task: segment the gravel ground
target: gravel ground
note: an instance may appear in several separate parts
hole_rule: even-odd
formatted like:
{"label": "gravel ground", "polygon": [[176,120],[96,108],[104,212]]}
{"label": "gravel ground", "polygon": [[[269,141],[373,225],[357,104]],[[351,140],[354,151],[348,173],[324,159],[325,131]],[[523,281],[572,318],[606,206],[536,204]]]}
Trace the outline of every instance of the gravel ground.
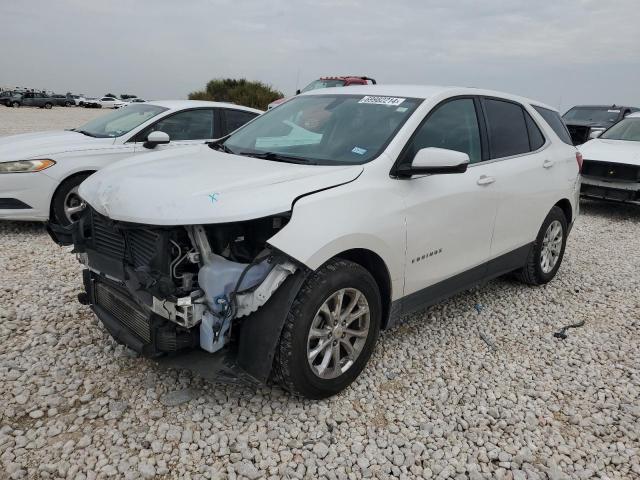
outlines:
{"label": "gravel ground", "polygon": [[[319,478],[376,478],[621,479],[640,478],[640,301],[639,208],[589,202],[582,205],[583,211],[571,235],[560,274],[547,287],[531,288],[503,278],[407,318],[400,327],[382,334],[371,362],[357,381],[341,395],[321,402],[292,398],[278,388],[253,389],[207,383],[186,371],[164,370],[116,345],[87,308],[74,299],[81,288],[79,263],[67,251],[51,243],[39,224],[0,223],[0,385],[0,478]],[[6,134],[7,117],[28,129],[41,129],[56,114],[55,125],[70,126],[80,123],[75,109],[49,111],[0,109],[0,134]],[[553,338],[553,331],[584,319],[585,327],[569,330],[567,340]]]}

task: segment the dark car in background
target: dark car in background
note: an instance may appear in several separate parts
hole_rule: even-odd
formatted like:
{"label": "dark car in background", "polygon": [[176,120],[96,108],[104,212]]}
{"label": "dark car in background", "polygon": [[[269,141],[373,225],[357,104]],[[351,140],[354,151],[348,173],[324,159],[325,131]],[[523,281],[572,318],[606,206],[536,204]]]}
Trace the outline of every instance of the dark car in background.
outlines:
{"label": "dark car in background", "polygon": [[67,107],[75,105],[75,101],[73,97],[69,95],[57,94],[52,94],[50,98],[54,101],[55,105],[61,106],[65,106]]}
{"label": "dark car in background", "polygon": [[23,106],[31,106],[48,109],[51,109],[56,103],[55,99],[44,93],[40,92],[25,92],[25,93],[14,95],[9,100],[11,106],[15,108]]}
{"label": "dark car in background", "polygon": [[609,106],[601,105],[581,105],[575,106],[570,109],[562,116],[569,131],[574,145],[579,145],[583,144],[589,140],[592,134],[598,135],[630,114],[639,111],[640,109],[635,107],[619,106],[614,104]]}
{"label": "dark car in background", "polygon": [[9,90],[4,91],[0,92],[0,104],[4,105],[8,107],[11,106],[11,98],[19,94],[20,93]]}

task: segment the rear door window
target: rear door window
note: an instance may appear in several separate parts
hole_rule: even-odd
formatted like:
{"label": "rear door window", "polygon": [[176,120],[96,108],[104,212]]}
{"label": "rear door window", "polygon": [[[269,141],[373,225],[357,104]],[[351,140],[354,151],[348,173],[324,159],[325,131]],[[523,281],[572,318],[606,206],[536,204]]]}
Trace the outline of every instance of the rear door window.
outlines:
{"label": "rear door window", "polygon": [[500,100],[489,98],[484,98],[483,103],[487,125],[487,132],[489,139],[491,159],[502,158],[527,153],[531,150],[529,140],[529,135],[524,111],[521,106],[513,102]]}
{"label": "rear door window", "polygon": [[252,112],[245,111],[232,109],[223,109],[223,113],[225,120],[225,135],[234,131],[250,121],[258,115]]}
{"label": "rear door window", "polygon": [[565,143],[569,145],[573,145],[571,138],[566,126],[559,113],[549,109],[533,105],[533,107],[542,117],[552,129],[561,140]]}

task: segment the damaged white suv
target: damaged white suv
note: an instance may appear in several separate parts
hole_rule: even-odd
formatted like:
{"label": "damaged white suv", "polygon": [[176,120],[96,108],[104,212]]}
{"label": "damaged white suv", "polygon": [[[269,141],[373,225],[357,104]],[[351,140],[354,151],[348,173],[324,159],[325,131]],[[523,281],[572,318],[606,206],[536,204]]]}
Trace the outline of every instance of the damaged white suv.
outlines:
{"label": "damaged white suv", "polygon": [[538,111],[558,116],[553,108],[522,98],[479,89],[406,86],[365,86],[314,91],[297,97],[272,110],[219,141],[122,161],[97,173],[81,184],[80,194],[90,207],[71,227],[50,226],[52,235],[60,244],[71,244],[84,266],[84,292],[79,299],[91,307],[114,338],[137,351],[173,365],[191,369],[208,378],[261,382],[276,381],[288,390],[314,399],[339,392],[357,377],[371,355],[380,330],[394,325],[403,314],[426,306],[480,282],[511,272],[533,286],[552,280],[561,263],[567,236],[578,212],[580,157],[573,146],[563,143]]}

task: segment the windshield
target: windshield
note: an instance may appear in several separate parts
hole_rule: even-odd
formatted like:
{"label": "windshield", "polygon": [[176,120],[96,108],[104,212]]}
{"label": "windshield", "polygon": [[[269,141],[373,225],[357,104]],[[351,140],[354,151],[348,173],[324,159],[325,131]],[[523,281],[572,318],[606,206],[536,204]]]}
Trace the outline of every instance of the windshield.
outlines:
{"label": "windshield", "polygon": [[345,81],[337,79],[320,79],[312,82],[302,89],[301,92],[307,92],[313,90],[324,88],[335,87],[340,87],[345,85]]}
{"label": "windshield", "polygon": [[574,107],[563,115],[564,120],[567,121],[575,120],[579,121],[609,124],[615,123],[619,117],[621,109],[604,107]]}
{"label": "windshield", "polygon": [[160,113],[167,110],[166,108],[148,104],[139,104],[137,105],[132,105],[116,110],[113,112],[97,118],[74,130],[93,136],[103,138],[122,136]]}
{"label": "windshield", "polygon": [[330,164],[363,164],[375,158],[386,146],[422,100],[411,98],[353,95],[313,95],[297,97],[258,117],[230,136],[224,143],[224,148],[232,153],[263,157],[269,160],[294,161],[299,163]]}
{"label": "windshield", "polygon": [[599,138],[605,139],[633,141],[640,142],[640,118],[634,118],[626,118],[610,128],[602,134]]}

